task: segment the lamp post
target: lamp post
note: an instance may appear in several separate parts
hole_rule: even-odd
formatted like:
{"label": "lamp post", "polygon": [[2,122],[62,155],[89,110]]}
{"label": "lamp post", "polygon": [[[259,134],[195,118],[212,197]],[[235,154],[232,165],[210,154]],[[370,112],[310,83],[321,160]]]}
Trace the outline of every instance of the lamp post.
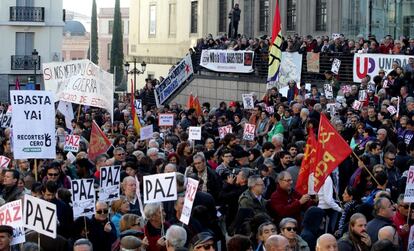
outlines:
{"label": "lamp post", "polygon": [[37,65],[38,57],[38,53],[36,49],[35,48],[32,52],[32,59],[34,66],[34,86],[36,89],[36,75]]}
{"label": "lamp post", "polygon": [[138,70],[136,66],[137,66],[137,62],[135,56],[133,62],[134,64],[134,68],[129,71],[130,64],[128,63],[130,62],[126,62],[124,65],[126,71],[127,81],[128,79],[128,74],[134,74],[134,81],[133,88],[134,94],[136,91],[136,76],[144,73],[146,69],[146,63],[143,61],[141,64],[141,70]]}

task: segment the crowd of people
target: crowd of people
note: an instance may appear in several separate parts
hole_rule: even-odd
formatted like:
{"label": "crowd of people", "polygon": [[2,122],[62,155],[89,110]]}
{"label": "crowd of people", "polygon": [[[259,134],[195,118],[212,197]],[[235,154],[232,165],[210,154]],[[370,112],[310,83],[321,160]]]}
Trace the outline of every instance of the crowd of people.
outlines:
{"label": "crowd of people", "polygon": [[[287,96],[283,96],[277,88],[271,88],[262,98],[253,92],[254,109],[244,109],[240,101],[221,102],[217,108],[204,101],[201,111],[175,102],[157,107],[152,93],[157,81],[147,80],[146,87],[134,96],[142,100],[141,126],[153,125],[153,138],[143,141],[133,125],[130,95],[116,95],[114,102],[114,122],[108,112],[99,108],[75,109],[80,113],[71,123],[72,131],[60,113],[56,114],[57,155],[55,160],[37,160],[36,169],[33,160],[13,158],[11,128],[2,128],[0,155],[11,159],[9,166],[1,170],[0,183],[0,206],[29,194],[55,204],[57,208],[57,239],[40,235],[41,249],[37,246],[38,233],[27,230],[24,246],[11,246],[12,250],[172,250],[341,250],[408,250],[410,229],[414,222],[414,208],[403,200],[408,170],[414,162],[414,57],[408,63],[404,68],[396,62],[393,70],[389,72],[380,71],[372,80],[368,76],[349,90],[341,89],[332,72],[325,72],[327,83],[333,85],[333,97],[328,99],[323,91],[313,84],[309,91],[304,84],[291,83]],[[310,129],[317,135],[321,112],[328,116],[332,124],[359,157],[350,155],[330,174],[317,194],[301,194],[295,190],[302,162],[306,156],[306,141]],[[109,204],[98,200],[93,216],[74,219],[71,198],[71,180],[93,178],[98,191],[101,167],[121,165],[121,197]],[[144,175],[176,172],[178,197],[176,201],[145,204],[141,210],[136,190],[143,191],[142,182]],[[358,40],[355,44],[341,36],[335,39],[293,36],[284,41],[284,50],[322,51],[326,50],[356,52],[364,49],[366,43],[373,44],[374,38]],[[207,48],[267,50],[268,38],[248,40],[242,36],[235,40],[209,38],[199,41],[195,50]],[[112,144],[108,151],[94,159],[88,159],[92,122],[95,121]],[[199,180],[189,223],[185,224],[180,221],[185,199],[187,177]],[[75,134],[81,137],[80,149],[72,162],[63,150],[65,134]],[[13,229],[3,224],[0,228],[0,250],[9,250]],[[387,36],[375,52],[394,53],[397,43]],[[165,113],[174,113],[174,127],[162,127],[158,126],[158,116]],[[189,141],[189,126],[201,126],[202,140]],[[254,137],[250,140],[243,139],[245,124],[255,124]],[[404,44],[399,52],[413,54],[414,39],[410,39],[410,45]],[[220,138],[219,127],[230,126],[233,130]],[[356,101],[361,101],[361,107],[352,106]],[[2,105],[1,110],[6,111],[8,105]]]}

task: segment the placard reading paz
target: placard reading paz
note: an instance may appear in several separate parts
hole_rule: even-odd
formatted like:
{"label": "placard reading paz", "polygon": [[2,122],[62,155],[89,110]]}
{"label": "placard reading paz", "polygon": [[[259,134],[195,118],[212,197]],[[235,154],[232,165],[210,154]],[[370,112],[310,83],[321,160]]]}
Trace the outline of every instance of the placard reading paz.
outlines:
{"label": "placard reading paz", "polygon": [[56,238],[57,230],[57,214],[56,205],[52,203],[46,201],[29,195],[24,195],[24,226],[27,228],[48,236],[52,238]]}
{"label": "placard reading paz", "polygon": [[164,174],[148,175],[143,177],[144,201],[145,204],[150,203],[177,200],[176,173],[166,173]]}
{"label": "placard reading paz", "polygon": [[121,166],[107,166],[105,167],[101,167],[100,172],[100,180],[101,188],[98,194],[99,200],[102,201],[110,201],[117,200],[120,196],[119,192],[120,190],[120,174]]}
{"label": "placard reading paz", "polygon": [[72,191],[73,214],[75,219],[81,216],[89,216],[94,214],[95,210],[95,204],[96,200],[95,198],[94,179],[78,179],[76,180],[72,180],[72,187],[71,191]]}

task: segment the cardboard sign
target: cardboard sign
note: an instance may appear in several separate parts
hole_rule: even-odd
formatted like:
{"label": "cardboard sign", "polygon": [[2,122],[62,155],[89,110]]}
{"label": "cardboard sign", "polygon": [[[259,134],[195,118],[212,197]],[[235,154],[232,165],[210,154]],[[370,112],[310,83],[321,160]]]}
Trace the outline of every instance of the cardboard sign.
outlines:
{"label": "cardboard sign", "polygon": [[397,113],[397,109],[393,106],[388,106],[387,109],[391,116]]}
{"label": "cardboard sign", "polygon": [[153,136],[153,125],[147,125],[149,126],[142,127],[140,133],[140,140],[142,140],[151,139]]}
{"label": "cardboard sign", "polygon": [[353,90],[352,89],[351,85],[343,85],[345,86],[341,86],[341,90],[343,94],[349,93]]}
{"label": "cardboard sign", "polygon": [[333,94],[332,85],[328,84],[324,84],[324,90],[325,96],[327,99],[331,99],[333,98]]}
{"label": "cardboard sign", "polygon": [[100,170],[100,180],[101,188],[98,194],[99,200],[102,201],[110,201],[117,200],[120,196],[120,174],[121,166],[108,166],[106,167],[101,167]]}
{"label": "cardboard sign", "polygon": [[148,175],[143,177],[144,202],[145,204],[150,203],[160,202],[167,201],[172,201],[177,200],[177,190],[176,177],[176,173],[166,173],[164,174]]}
{"label": "cardboard sign", "polygon": [[335,74],[337,75],[339,73],[339,69],[341,64],[341,61],[339,59],[335,58],[333,61],[331,68],[331,71]]}
{"label": "cardboard sign", "polygon": [[21,200],[17,200],[8,203],[0,207],[0,225],[7,225],[13,227],[13,238],[11,244],[12,245],[23,243],[25,242],[25,238],[24,225],[22,209],[22,202]]}
{"label": "cardboard sign", "polygon": [[7,168],[11,160],[7,157],[3,156],[0,156],[0,168]]}
{"label": "cardboard sign", "polygon": [[231,125],[226,126],[220,127],[218,128],[219,132],[219,135],[220,139],[224,138],[225,135],[229,133],[232,133],[232,129]]}
{"label": "cardboard sign", "polygon": [[135,99],[134,102],[135,109],[136,113],[139,118],[142,118],[143,115],[142,110],[142,103],[141,99]]}
{"label": "cardboard sign", "polygon": [[255,135],[255,125],[253,124],[246,123],[244,129],[243,135],[243,139],[246,140],[250,141],[254,139]]}
{"label": "cardboard sign", "polygon": [[335,116],[336,110],[336,104],[334,103],[328,103],[327,105],[327,109],[330,113],[331,118],[332,117]]}
{"label": "cardboard sign", "polygon": [[195,197],[198,187],[199,181],[191,178],[187,178],[187,182],[186,189],[185,198],[182,213],[180,219],[181,222],[188,225],[191,214],[192,209]]}
{"label": "cardboard sign", "polygon": [[414,201],[414,166],[410,166],[407,176],[406,189],[405,188],[404,199],[404,203],[413,203]]}
{"label": "cardboard sign", "polygon": [[173,126],[174,124],[174,114],[166,113],[168,114],[159,114],[159,121],[158,125],[161,127],[162,126]]}
{"label": "cardboard sign", "polygon": [[254,104],[253,95],[251,94],[242,94],[243,105],[244,109],[248,110],[249,109],[254,109]]}
{"label": "cardboard sign", "polygon": [[354,110],[358,110],[359,111],[362,107],[363,103],[357,100],[355,100],[352,105],[352,107]]}
{"label": "cardboard sign", "polygon": [[189,127],[189,140],[201,140],[201,127]]}
{"label": "cardboard sign", "polygon": [[75,219],[81,216],[90,216],[94,214],[95,210],[95,204],[96,200],[95,198],[94,179],[78,179],[76,180],[72,180],[71,186],[73,209],[74,220]]}
{"label": "cardboard sign", "polygon": [[360,90],[359,92],[359,96],[358,100],[361,101],[365,101],[367,98],[367,92],[364,90]]}
{"label": "cardboard sign", "polygon": [[66,156],[67,158],[70,162],[71,163],[72,163],[76,160],[76,156],[74,156],[72,152],[68,152]]}
{"label": "cardboard sign", "polygon": [[274,107],[272,106],[266,106],[266,108],[265,108],[267,112],[271,115],[274,114]]}
{"label": "cardboard sign", "polygon": [[[8,110],[9,111],[4,112],[3,110],[0,121],[1,128],[6,128],[11,127],[12,112]],[[9,107],[11,107],[10,105]]]}
{"label": "cardboard sign", "polygon": [[25,195],[24,198],[24,227],[35,231],[41,234],[43,234],[52,238],[56,238],[57,232],[57,214],[56,205],[52,203],[46,201],[29,195]]}
{"label": "cardboard sign", "polygon": [[66,135],[65,138],[64,151],[77,152],[79,151],[80,141],[80,136],[78,135]]}
{"label": "cardboard sign", "polygon": [[12,119],[13,131],[13,151],[15,159],[56,159],[56,153],[55,120],[55,109],[53,93],[48,91],[38,91],[10,91],[11,100],[13,107],[13,115]]}

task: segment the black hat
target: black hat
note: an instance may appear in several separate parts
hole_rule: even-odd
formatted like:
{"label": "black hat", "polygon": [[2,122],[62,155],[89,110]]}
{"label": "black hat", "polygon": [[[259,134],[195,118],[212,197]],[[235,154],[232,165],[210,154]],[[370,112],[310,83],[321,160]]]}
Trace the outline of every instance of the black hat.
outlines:
{"label": "black hat", "polygon": [[191,247],[193,248],[200,244],[201,244],[209,240],[210,240],[214,239],[213,235],[209,232],[201,232],[192,238],[190,244],[191,242]]}
{"label": "black hat", "polygon": [[331,70],[327,70],[326,72],[325,70],[325,74],[328,74],[333,75],[333,72]]}
{"label": "black hat", "polygon": [[8,233],[11,237],[13,234],[13,227],[6,225],[0,225],[0,233]]}
{"label": "black hat", "polygon": [[121,239],[126,236],[134,236],[138,238],[144,237],[145,234],[143,232],[131,229],[127,230],[126,230],[120,233],[120,237]]}
{"label": "black hat", "polygon": [[249,157],[250,155],[247,151],[243,150],[239,151],[235,151],[233,154],[233,155],[235,159],[239,159],[245,157]]}

